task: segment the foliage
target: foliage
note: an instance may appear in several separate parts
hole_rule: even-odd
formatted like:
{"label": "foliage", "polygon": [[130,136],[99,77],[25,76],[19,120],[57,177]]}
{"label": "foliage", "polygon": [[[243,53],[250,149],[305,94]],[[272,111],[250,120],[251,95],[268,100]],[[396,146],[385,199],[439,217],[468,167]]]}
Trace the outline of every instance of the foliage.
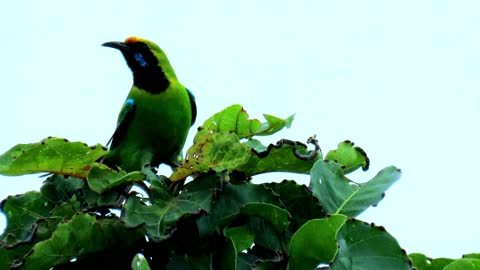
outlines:
{"label": "foliage", "polygon": [[[293,116],[283,119],[265,114],[266,123],[249,117],[240,105],[233,105],[209,118],[199,129],[181,165],[169,177],[157,175],[152,168],[132,172],[116,171],[102,164],[101,159],[108,151],[100,145],[89,147],[84,144],[51,137],[34,144],[19,144],[0,156],[0,175],[20,175],[30,173],[49,173],[41,189],[6,198],[1,204],[1,209],[7,218],[7,226],[0,238],[0,269],[85,269],[89,267],[112,269],[326,269],[412,269],[412,263],[419,269],[477,269],[479,258],[475,255],[459,260],[431,260],[420,254],[406,255],[393,236],[381,227],[359,221],[355,217],[382,199],[385,191],[400,177],[400,170],[392,166],[382,170],[369,181],[362,183],[351,181],[346,175],[360,168],[367,170],[370,162],[365,152],[350,141],[342,142],[324,158],[315,138],[311,137],[306,141],[314,147],[310,151],[306,144],[285,139],[265,146],[256,137],[271,135],[292,124]],[[261,182],[262,174],[273,171],[310,174],[310,186],[301,185],[292,180],[257,184],[251,181],[254,176]],[[125,187],[133,185],[138,188],[126,194]]]}

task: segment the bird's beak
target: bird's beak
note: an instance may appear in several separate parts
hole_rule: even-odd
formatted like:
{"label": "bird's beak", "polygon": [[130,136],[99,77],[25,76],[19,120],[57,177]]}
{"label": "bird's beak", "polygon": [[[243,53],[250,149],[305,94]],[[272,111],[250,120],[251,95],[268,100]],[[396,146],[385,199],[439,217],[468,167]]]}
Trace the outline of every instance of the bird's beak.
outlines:
{"label": "bird's beak", "polygon": [[130,49],[129,45],[128,47],[124,42],[105,42],[107,43],[103,43],[102,46],[114,48],[120,50],[122,52],[128,52]]}

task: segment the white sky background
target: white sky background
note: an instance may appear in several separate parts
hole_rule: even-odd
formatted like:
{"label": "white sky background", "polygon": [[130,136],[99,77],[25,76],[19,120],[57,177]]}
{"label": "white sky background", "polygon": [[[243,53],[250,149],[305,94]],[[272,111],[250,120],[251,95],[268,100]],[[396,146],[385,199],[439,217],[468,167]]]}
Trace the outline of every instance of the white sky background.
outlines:
{"label": "white sky background", "polygon": [[[266,113],[284,117],[297,113],[292,128],[271,139],[262,139],[267,144],[283,137],[303,141],[315,133],[325,153],[344,139],[350,139],[365,150],[371,159],[371,169],[366,173],[355,173],[355,180],[367,180],[387,165],[396,165],[403,170],[402,178],[389,191],[378,207],[368,209],[359,219],[385,226],[408,252],[423,252],[430,256],[460,257],[463,253],[480,252],[478,228],[479,181],[477,174],[480,130],[478,120],[480,113],[480,1],[289,1],[251,1],[234,4],[224,1],[5,1],[0,4],[0,80],[1,154],[17,143],[36,142],[50,135],[93,144],[107,142],[114,129],[118,112],[131,86],[131,75],[120,52],[100,46],[105,41],[123,41],[127,36],[135,35],[154,40],[165,50],[181,82],[195,93],[199,112],[196,127],[214,113],[234,103],[241,103],[252,117],[261,118]],[[25,177],[0,177],[0,198],[38,188],[43,180],[34,175]],[[306,183],[309,177],[275,174],[267,179],[297,178]],[[0,228],[5,228],[5,219],[1,217]],[[186,145],[191,143],[193,128]]]}

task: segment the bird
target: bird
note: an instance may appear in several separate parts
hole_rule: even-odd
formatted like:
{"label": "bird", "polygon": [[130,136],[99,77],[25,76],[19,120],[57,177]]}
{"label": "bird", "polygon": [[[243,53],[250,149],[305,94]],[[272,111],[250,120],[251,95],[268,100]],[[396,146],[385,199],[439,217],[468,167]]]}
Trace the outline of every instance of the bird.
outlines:
{"label": "bird", "polygon": [[133,75],[133,84],[119,114],[115,131],[107,144],[109,151],[102,162],[111,168],[120,169],[128,172],[142,170],[144,166],[157,167],[163,163],[169,165],[173,168],[178,167],[182,149],[185,143],[189,130],[196,120],[197,110],[195,98],[191,91],[180,83],[166,55],[160,47],[152,41],[138,37],[128,37],[124,42],[114,41],[102,43],[102,46],[118,49],[122,54]]}

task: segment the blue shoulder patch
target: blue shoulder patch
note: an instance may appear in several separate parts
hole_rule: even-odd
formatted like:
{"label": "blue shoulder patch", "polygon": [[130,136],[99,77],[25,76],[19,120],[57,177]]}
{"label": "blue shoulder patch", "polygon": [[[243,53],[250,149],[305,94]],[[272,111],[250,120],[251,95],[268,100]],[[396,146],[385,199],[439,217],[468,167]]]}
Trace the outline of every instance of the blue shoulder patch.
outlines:
{"label": "blue shoulder patch", "polygon": [[131,107],[132,107],[136,104],[135,103],[133,98],[129,98],[125,101],[125,105]]}

